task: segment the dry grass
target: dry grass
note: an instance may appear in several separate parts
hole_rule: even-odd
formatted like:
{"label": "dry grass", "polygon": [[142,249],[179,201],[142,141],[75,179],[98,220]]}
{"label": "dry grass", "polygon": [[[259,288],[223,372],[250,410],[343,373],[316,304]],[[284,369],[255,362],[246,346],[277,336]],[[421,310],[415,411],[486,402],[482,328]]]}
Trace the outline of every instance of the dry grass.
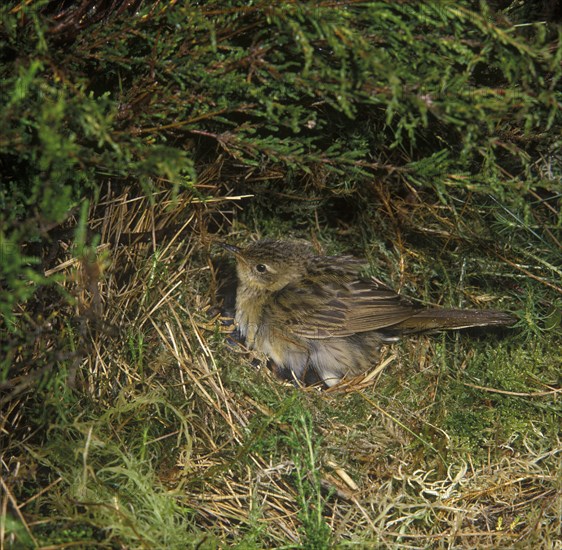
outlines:
{"label": "dry grass", "polygon": [[[229,224],[239,197],[224,196],[209,173],[197,192],[161,193],[152,200],[128,189],[111,190],[91,213],[89,227],[102,238],[95,250],[68,251],[66,259],[50,269],[74,300],[74,318],[81,321],[70,330],[77,349],[66,379],[80,398],[58,421],[42,444],[8,437],[21,432],[26,421],[16,411],[26,397],[13,396],[3,416],[2,430],[9,444],[3,458],[1,547],[10,549],[12,540],[28,540],[30,547],[68,548],[74,537],[80,547],[132,548],[175,547],[321,547],[329,545],[394,548],[508,548],[515,547],[560,548],[562,537],[561,440],[540,441],[541,425],[536,425],[538,437],[522,441],[514,451],[505,440],[490,452],[489,462],[474,460],[471,451],[456,448],[445,426],[432,426],[429,411],[439,399],[439,344],[429,339],[388,351],[374,371],[323,393],[314,388],[300,389],[278,382],[267,369],[255,369],[247,352],[224,344],[229,330],[215,315],[213,270],[209,259],[215,238],[208,228]],[[425,375],[434,394],[418,397],[412,378]],[[70,531],[70,538],[44,545],[42,541],[63,526]],[[392,378],[404,387],[401,396],[412,395],[410,403],[390,392]],[[418,364],[417,372],[407,374],[407,364]]]}

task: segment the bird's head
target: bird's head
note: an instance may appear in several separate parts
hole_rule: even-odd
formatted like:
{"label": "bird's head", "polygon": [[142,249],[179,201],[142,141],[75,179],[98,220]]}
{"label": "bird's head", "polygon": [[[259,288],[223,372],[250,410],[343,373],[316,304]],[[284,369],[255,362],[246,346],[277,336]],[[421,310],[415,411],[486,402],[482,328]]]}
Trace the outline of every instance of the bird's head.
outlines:
{"label": "bird's head", "polygon": [[312,247],[307,243],[291,241],[260,240],[244,248],[240,248],[229,244],[221,244],[223,248],[234,254],[237,262],[237,272],[239,283],[242,288],[256,292],[275,292],[282,289],[287,285],[298,281],[306,275],[308,260],[315,255]]}

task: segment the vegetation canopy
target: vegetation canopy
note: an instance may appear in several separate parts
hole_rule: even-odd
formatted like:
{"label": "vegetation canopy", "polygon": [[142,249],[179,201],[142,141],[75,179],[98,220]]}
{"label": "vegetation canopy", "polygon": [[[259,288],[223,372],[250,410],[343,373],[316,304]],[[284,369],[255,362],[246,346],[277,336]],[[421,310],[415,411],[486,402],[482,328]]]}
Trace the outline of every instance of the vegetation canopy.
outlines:
{"label": "vegetation canopy", "polygon": [[[362,2],[194,2],[126,0],[4,1],[0,6],[0,546],[7,548],[326,548],[331,547],[434,548],[554,547],[561,544],[561,336],[562,15],[556,1]],[[222,304],[217,272],[229,263],[217,242],[242,245],[265,237],[306,239],[320,252],[366,257],[371,274],[422,305],[508,310],[519,318],[516,329],[414,337],[388,347],[369,373],[325,390],[295,387],[277,380],[263,359],[232,340],[231,303]]]}

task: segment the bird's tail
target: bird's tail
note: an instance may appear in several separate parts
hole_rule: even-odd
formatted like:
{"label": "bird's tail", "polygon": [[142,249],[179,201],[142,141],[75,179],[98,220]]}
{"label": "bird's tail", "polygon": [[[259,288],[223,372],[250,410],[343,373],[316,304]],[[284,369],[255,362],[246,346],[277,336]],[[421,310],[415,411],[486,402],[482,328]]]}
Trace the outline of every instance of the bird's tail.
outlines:
{"label": "bird's tail", "polygon": [[427,309],[419,312],[398,324],[391,327],[392,330],[396,330],[402,333],[408,333],[438,330],[463,329],[464,328],[486,326],[507,326],[512,325],[518,320],[509,313],[495,310],[472,310],[450,309]]}

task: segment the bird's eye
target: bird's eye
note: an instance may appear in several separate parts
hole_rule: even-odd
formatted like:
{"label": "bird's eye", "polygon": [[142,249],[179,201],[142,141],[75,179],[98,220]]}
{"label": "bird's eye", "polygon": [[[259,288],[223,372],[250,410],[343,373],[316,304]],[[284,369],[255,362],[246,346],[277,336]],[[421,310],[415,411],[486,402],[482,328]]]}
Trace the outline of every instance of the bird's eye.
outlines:
{"label": "bird's eye", "polygon": [[262,264],[257,264],[255,267],[256,271],[260,273],[264,273],[268,270],[267,269],[266,265]]}

